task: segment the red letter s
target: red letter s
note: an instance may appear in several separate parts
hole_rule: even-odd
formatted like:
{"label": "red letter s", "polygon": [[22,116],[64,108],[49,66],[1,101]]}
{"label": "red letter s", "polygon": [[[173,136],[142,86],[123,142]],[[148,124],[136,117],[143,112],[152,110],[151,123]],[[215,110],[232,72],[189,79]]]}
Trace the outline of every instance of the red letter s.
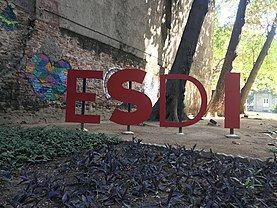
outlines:
{"label": "red letter s", "polygon": [[111,116],[110,120],[118,124],[127,125],[134,125],[143,122],[148,118],[152,111],[152,104],[150,99],[146,95],[142,93],[137,91],[124,88],[122,84],[128,81],[134,81],[140,83],[142,83],[147,72],[141,70],[135,69],[125,69],[117,72],[113,74],[110,78],[107,83],[108,91],[111,96],[112,97],[122,102],[129,103],[133,104],[137,106],[137,110],[133,112],[126,112],[116,109],[114,111]]}

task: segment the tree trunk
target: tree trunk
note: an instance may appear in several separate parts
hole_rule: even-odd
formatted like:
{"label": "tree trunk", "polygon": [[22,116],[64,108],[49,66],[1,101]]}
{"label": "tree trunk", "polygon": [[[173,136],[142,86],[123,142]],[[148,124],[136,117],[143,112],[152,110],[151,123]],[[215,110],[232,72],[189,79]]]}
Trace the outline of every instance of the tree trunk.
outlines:
{"label": "tree trunk", "polygon": [[227,72],[231,72],[232,68],[233,68],[232,64],[237,55],[236,50],[240,40],[240,36],[242,31],[242,28],[245,22],[245,16],[246,8],[248,0],[240,0],[236,16],[236,18],[232,32],[231,37],[225,57],[224,61],[216,88],[211,100],[210,101],[207,108],[207,112],[210,112],[212,116],[213,115],[217,112],[218,115],[223,116],[224,114],[224,83],[225,73]]}
{"label": "tree trunk", "polygon": [[241,91],[240,102],[240,113],[243,114],[245,113],[245,106],[247,98],[248,95],[255,80],[259,70],[267,54],[271,44],[274,38],[276,29],[277,19],[277,12],[273,23],[270,31],[268,32],[266,40],[260,53],[251,71],[246,83],[245,84]]}
{"label": "tree trunk", "polygon": [[[201,29],[205,16],[208,11],[209,0],[194,0],[189,15],[185,28],[183,32],[181,40],[178,48],[174,62],[171,69],[169,73],[172,74],[182,74],[189,75],[190,71],[193,60],[193,56],[195,52],[199,36]],[[166,84],[166,119],[173,121],[177,121],[181,119],[183,112],[184,106],[183,104],[185,87],[185,82],[177,80],[168,80]],[[151,114],[149,120],[159,120],[160,101],[158,100],[154,106]]]}

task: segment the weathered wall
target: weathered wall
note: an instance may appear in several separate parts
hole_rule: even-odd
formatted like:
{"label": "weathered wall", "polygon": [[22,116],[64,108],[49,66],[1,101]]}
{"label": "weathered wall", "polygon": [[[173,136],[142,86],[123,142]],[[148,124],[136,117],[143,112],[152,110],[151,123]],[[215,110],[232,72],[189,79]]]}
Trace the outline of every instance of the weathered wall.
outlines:
{"label": "weathered wall", "polygon": [[[81,34],[98,40],[107,44],[131,53],[146,60],[146,64],[145,68],[148,73],[146,80],[146,93],[150,95],[159,91],[156,87],[150,87],[159,85],[159,81],[158,75],[168,71],[172,65],[189,12],[192,2],[191,0],[172,1],[171,29],[167,28],[165,23],[166,15],[166,4],[167,0],[149,1],[145,0],[135,1],[128,0],[112,1],[104,1],[94,0],[90,2],[83,0],[78,1],[70,0],[70,1],[60,1],[60,14],[69,19],[93,29],[93,31],[83,27],[64,19],[60,20],[60,27],[75,31]],[[213,30],[214,4],[210,3],[209,12],[204,22],[192,67],[191,74],[202,82],[207,91],[208,99],[211,95],[211,74],[213,47]],[[194,114],[198,112],[201,103],[198,91],[192,84],[188,84],[186,104],[188,111]],[[102,33],[114,38],[116,40],[112,40],[99,34],[95,31]]]}
{"label": "weathered wall", "polygon": [[[29,17],[32,15],[20,9],[16,9],[14,5],[9,5],[4,1],[0,1],[0,13],[1,17],[0,28],[1,35],[0,36],[0,71],[1,75],[0,80],[0,111],[4,111],[9,108],[17,110],[22,109],[22,108],[27,109],[31,106],[36,106],[39,104],[38,101],[33,93],[25,93],[32,90],[25,76],[20,70],[24,63],[24,52],[27,41],[29,38],[30,31],[32,30],[29,26],[31,23]],[[30,101],[36,104],[29,103]]]}
{"label": "weathered wall", "polygon": [[[145,79],[144,92],[151,97],[152,101],[156,102],[159,90],[159,75],[168,72],[173,62],[191,6],[193,0],[186,0],[172,1],[171,10],[171,14],[167,14],[167,4],[168,0],[162,0],[152,1],[144,0],[134,1],[130,0],[108,1],[104,1],[94,0],[90,1],[82,0],[79,1],[71,0],[60,1],[59,9],[60,15],[67,18],[61,18],[59,22],[61,28],[65,28],[71,31],[78,31],[79,34],[95,39],[114,47],[134,55],[146,61],[145,69],[148,73]],[[170,15],[170,29],[166,24],[166,20]],[[59,10],[57,8],[47,9],[56,12]],[[44,13],[50,13],[45,10]],[[110,37],[103,36],[104,34]]]}
{"label": "weathered wall", "polygon": [[[105,72],[114,67],[128,67],[145,68],[148,73],[142,88],[147,93],[151,95],[154,102],[159,90],[158,75],[169,70],[176,52],[191,5],[191,1],[186,0],[174,1],[172,8],[171,30],[165,25],[165,0],[153,1],[103,1],[95,0],[91,1],[55,0],[20,1],[16,0],[9,6],[6,1],[0,0],[0,14],[5,16],[8,9],[11,14],[7,18],[8,25],[0,22],[0,70],[3,75],[0,79],[0,124],[64,121],[64,116],[66,81],[67,71],[73,69],[101,70]],[[210,64],[208,60],[211,54],[207,46],[210,42],[211,22],[207,20],[199,46],[199,52],[195,58],[194,70],[201,67],[202,71],[193,70],[194,75],[206,73],[209,77]],[[114,102],[106,100],[102,88],[102,83],[98,80],[88,80],[88,91],[98,91],[97,103],[90,103],[87,107],[88,113],[101,112],[103,120],[109,118]]]}
{"label": "weathered wall", "polygon": [[[61,1],[59,5],[60,15],[68,19],[62,18],[60,21],[60,27],[68,29],[72,31],[78,31],[78,33],[131,53],[141,58],[146,59],[148,63],[151,59],[154,65],[160,64],[166,67],[172,62],[172,57],[174,57],[176,52],[176,47],[180,39],[191,6],[192,0],[185,0],[173,1],[172,9],[171,32],[165,25],[166,12],[165,5],[168,0],[158,0],[154,1],[142,0],[135,1],[131,0],[105,1],[93,0],[90,1],[82,0],[77,1],[73,0]],[[100,34],[101,33],[113,38],[113,40]],[[86,28],[76,24],[77,23],[87,27]],[[57,8],[51,10],[57,12]]]}

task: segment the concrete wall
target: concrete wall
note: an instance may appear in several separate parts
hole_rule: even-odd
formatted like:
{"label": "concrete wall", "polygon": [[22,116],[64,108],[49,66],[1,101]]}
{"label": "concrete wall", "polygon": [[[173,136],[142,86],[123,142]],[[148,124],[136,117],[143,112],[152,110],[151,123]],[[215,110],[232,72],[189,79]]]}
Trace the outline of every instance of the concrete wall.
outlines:
{"label": "concrete wall", "polygon": [[[187,0],[173,1],[172,10],[171,30],[166,25],[165,0],[154,1],[144,0],[137,1],[123,0],[118,1],[82,0],[78,1],[68,0],[42,0],[22,1],[14,0],[10,7],[6,1],[0,0],[0,15],[6,15],[6,10],[10,12],[7,18],[14,21],[7,21],[13,25],[0,24],[0,70],[3,75],[0,79],[0,124],[47,122],[64,121],[66,78],[67,71],[73,69],[102,70],[106,73],[113,67],[128,67],[143,68],[148,72],[143,85],[135,87],[150,95],[154,103],[157,97],[159,82],[158,75],[168,71],[173,61],[188,15],[191,1]],[[192,71],[193,75],[201,80],[207,80],[211,70],[210,62],[212,54],[212,24],[213,9],[209,14],[202,32]],[[101,82],[96,80],[88,80],[88,90],[92,92],[98,91],[97,102],[87,105],[87,111],[92,114],[96,112],[102,115],[102,119],[108,119],[116,103],[106,99]],[[206,87],[210,85],[209,81],[204,83]],[[81,88],[81,81],[78,87]]]}
{"label": "concrete wall", "polygon": [[[191,6],[192,0],[185,0],[173,1],[172,10],[172,29],[169,31],[165,24],[165,18],[166,14],[165,5],[167,0],[155,0],[157,1],[141,0],[136,1],[130,0],[107,1],[99,0],[91,0],[93,1],[81,0],[77,1],[73,0],[61,1],[60,2],[60,14],[72,21],[61,19],[60,23],[60,27],[68,29],[72,31],[78,31],[78,33],[97,40],[135,55],[147,61],[147,65],[153,71],[158,64],[166,68],[173,62],[172,58],[175,56],[176,50],[182,34],[189,12]],[[98,33],[105,34],[113,39],[108,38]],[[76,24],[77,23],[86,26],[86,28]],[[150,62],[153,64],[148,64]]]}

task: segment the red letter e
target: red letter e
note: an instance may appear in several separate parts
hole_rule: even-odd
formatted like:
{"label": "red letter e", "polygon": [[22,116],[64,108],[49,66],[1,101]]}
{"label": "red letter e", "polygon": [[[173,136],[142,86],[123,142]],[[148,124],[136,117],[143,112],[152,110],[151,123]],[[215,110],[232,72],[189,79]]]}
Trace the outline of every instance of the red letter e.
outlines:
{"label": "red letter e", "polygon": [[76,90],[77,78],[91,78],[102,79],[103,75],[103,71],[80,70],[79,70],[69,70],[68,73],[67,82],[67,86],[66,107],[66,117],[65,121],[68,122],[89,123],[100,123],[100,116],[96,115],[76,115],[75,109],[76,101],[95,101],[96,99],[96,94],[94,93],[77,93]]}

